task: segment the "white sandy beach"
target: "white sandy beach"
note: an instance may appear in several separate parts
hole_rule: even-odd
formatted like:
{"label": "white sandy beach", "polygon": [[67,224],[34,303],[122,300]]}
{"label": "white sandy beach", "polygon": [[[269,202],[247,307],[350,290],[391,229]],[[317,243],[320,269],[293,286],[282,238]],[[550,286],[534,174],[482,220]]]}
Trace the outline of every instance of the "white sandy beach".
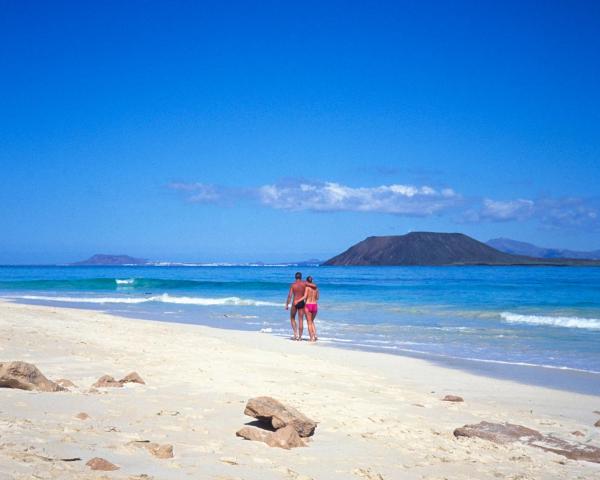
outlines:
{"label": "white sandy beach", "polygon": [[[47,393],[0,388],[0,479],[86,479],[90,478],[221,479],[501,479],[600,479],[600,464],[572,460],[522,444],[498,445],[479,439],[453,437],[454,428],[482,421],[516,423],[572,441],[574,430],[584,433],[577,441],[600,447],[600,428],[594,427],[600,408],[600,398],[483,377],[400,356],[352,351],[289,341],[264,334],[122,318],[92,311],[0,303],[0,362],[18,360],[33,363],[50,379],[68,378],[79,387],[67,392]],[[319,422],[318,429],[306,448],[284,450],[237,438],[234,433],[251,419],[242,413],[249,397],[271,395]],[[103,374],[119,377],[136,370],[147,385],[130,384],[89,393],[89,387]],[[129,442],[136,440],[173,444],[173,459],[159,459]],[[92,472],[84,463],[92,457],[103,457],[121,468],[112,472]],[[465,403],[441,402],[446,394],[461,395]],[[81,457],[82,461],[66,462],[55,459]],[[75,417],[81,411],[91,416],[85,421]]]}

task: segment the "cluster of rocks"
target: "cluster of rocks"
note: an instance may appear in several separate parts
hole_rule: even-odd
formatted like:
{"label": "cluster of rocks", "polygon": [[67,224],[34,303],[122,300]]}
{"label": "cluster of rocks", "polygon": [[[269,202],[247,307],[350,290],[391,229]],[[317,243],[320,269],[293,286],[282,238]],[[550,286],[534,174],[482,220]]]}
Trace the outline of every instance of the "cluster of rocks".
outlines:
{"label": "cluster of rocks", "polygon": [[[63,378],[59,379],[55,382],[49,379],[34,365],[26,362],[18,361],[13,361],[9,362],[0,362],[0,388],[11,388],[31,391],[52,392],[66,391],[70,388],[75,388],[76,386],[72,381]],[[132,372],[117,381],[111,375],[104,375],[97,380],[92,386],[93,388],[114,387],[123,387],[124,384],[129,383],[145,384],[145,382],[137,372]]]}
{"label": "cluster of rocks", "polygon": [[104,375],[99,378],[92,386],[94,388],[118,387],[117,388],[123,387],[124,384],[128,383],[132,383],[145,384],[145,382],[140,376],[137,372],[131,372],[121,379],[117,381],[115,378],[109,375]]}
{"label": "cluster of rocks", "polygon": [[244,413],[256,419],[259,426],[246,426],[236,432],[237,436],[250,440],[263,442],[272,447],[287,449],[306,446],[304,438],[312,436],[318,424],[294,408],[283,404],[272,397],[263,396],[250,399],[247,403]]}
{"label": "cluster of rocks", "polygon": [[[69,388],[77,387],[73,382],[67,379],[59,379],[55,382],[48,379],[35,365],[20,361],[0,362],[0,388],[10,388],[30,391],[53,392],[68,391]],[[121,387],[127,383],[146,384],[137,372],[132,372],[117,381],[112,376],[106,375],[101,377],[93,384],[92,388],[113,387]],[[137,442],[145,448],[148,452],[154,456],[162,459],[173,458],[173,446],[169,444],[159,444],[148,441]],[[86,464],[91,470],[106,471],[114,471],[120,468],[104,458],[96,457],[89,460]],[[74,416],[83,422],[91,417],[83,411]],[[71,459],[60,459],[64,461],[80,461],[80,457]]]}

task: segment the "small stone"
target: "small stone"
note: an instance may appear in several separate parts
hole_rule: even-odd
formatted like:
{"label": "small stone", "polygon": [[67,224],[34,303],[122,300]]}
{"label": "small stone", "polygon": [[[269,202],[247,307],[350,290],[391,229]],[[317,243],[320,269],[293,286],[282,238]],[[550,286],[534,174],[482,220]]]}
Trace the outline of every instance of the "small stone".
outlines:
{"label": "small stone", "polygon": [[180,415],[180,413],[179,411],[175,411],[161,410],[155,415],[162,416],[175,416]]}
{"label": "small stone", "polygon": [[442,401],[453,402],[464,402],[464,400],[462,397],[454,395],[446,395],[442,400]]}
{"label": "small stone", "polygon": [[165,444],[161,445],[154,443],[149,443],[146,447],[149,452],[154,456],[161,459],[173,458],[173,446],[170,444]]}
{"label": "small stone", "polygon": [[90,417],[87,413],[83,412],[81,412],[74,416],[77,418],[81,420],[86,420],[90,418]]}
{"label": "small stone", "polygon": [[71,381],[70,380],[61,378],[61,379],[56,380],[56,383],[61,386],[65,388],[77,388],[77,386]]}
{"label": "small stone", "polygon": [[595,422],[594,425],[596,427],[600,427],[600,420],[599,420]]}
{"label": "small stone", "polygon": [[119,383],[123,384],[128,383],[132,383],[145,384],[145,382],[140,376],[137,372],[131,372],[119,381]]}
{"label": "small stone", "polygon": [[572,433],[570,434],[575,436],[582,437],[586,435],[583,432],[579,431],[575,431],[571,432]]}
{"label": "small stone", "polygon": [[112,471],[120,469],[119,467],[104,459],[99,457],[94,457],[85,464],[90,467],[91,470],[108,471]]}
{"label": "small stone", "polygon": [[117,387],[121,387],[124,385],[121,383],[116,381],[113,376],[107,375],[103,375],[91,386],[96,388]]}

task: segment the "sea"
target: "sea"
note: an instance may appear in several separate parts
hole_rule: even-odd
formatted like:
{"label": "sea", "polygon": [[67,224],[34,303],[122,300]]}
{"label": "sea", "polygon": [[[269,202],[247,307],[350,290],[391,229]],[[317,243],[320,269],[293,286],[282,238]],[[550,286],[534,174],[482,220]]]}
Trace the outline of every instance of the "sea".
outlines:
{"label": "sea", "polygon": [[278,265],[187,265],[183,266],[0,266],[0,298],[16,302],[100,310],[128,317],[158,321],[206,325],[219,328],[254,331],[285,338],[291,337],[289,315],[283,306],[296,270],[312,275],[320,290],[320,304],[317,318],[318,344],[421,358],[448,367],[466,370],[478,374],[600,396],[600,267],[497,267],[473,266],[439,267],[341,267]]}

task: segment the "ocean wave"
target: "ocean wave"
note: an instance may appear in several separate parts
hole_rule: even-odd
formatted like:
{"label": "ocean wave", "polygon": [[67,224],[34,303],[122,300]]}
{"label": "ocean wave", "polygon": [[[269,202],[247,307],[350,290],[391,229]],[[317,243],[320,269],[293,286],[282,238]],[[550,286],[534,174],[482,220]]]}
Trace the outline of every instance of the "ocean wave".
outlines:
{"label": "ocean wave", "polygon": [[248,281],[242,280],[234,281],[180,279],[152,278],[108,278],[89,278],[26,280],[0,280],[0,290],[12,290],[29,291],[33,290],[52,291],[60,290],[65,291],[115,291],[125,286],[144,291],[155,290],[159,291],[201,289],[205,290],[218,289],[229,289],[235,291],[285,289],[289,286],[287,282],[252,280]]}
{"label": "ocean wave", "polygon": [[82,297],[60,296],[47,296],[25,295],[12,298],[28,300],[45,301],[68,303],[80,303],[103,304],[111,303],[124,304],[137,304],[151,302],[159,302],[171,304],[179,304],[209,306],[213,305],[246,306],[282,306],[278,303],[248,299],[244,299],[237,297],[213,298],[200,297],[172,296],[168,294],[162,294],[143,297]]}
{"label": "ocean wave", "polygon": [[526,324],[544,326],[549,326],[569,328],[591,329],[595,330],[600,329],[600,319],[575,317],[559,316],[526,315],[507,312],[500,313],[501,318],[509,323]]}

